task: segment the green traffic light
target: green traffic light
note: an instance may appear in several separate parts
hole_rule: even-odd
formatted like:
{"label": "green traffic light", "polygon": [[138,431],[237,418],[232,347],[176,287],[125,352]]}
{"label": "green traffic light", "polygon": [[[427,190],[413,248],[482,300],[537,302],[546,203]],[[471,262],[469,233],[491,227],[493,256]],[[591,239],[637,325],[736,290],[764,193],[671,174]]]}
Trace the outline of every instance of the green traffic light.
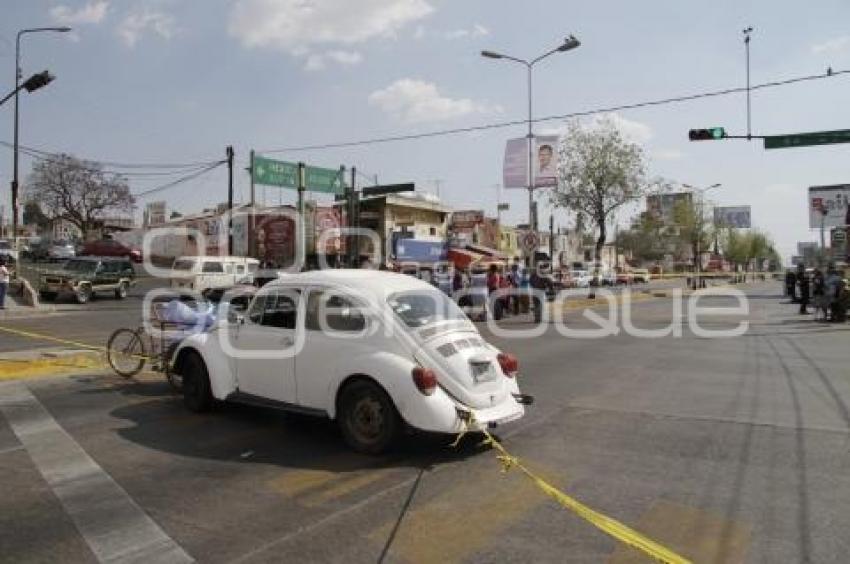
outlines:
{"label": "green traffic light", "polygon": [[716,127],[710,129],[713,139],[721,139],[725,138],[726,134],[725,129],[721,127]]}

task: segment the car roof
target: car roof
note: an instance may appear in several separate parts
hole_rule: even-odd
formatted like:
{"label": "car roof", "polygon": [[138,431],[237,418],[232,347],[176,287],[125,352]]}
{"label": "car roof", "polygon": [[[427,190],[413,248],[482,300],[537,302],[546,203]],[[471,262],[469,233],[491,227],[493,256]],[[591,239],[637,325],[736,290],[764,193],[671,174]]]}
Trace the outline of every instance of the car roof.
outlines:
{"label": "car roof", "polygon": [[324,285],[348,288],[360,292],[383,296],[391,292],[417,290],[436,290],[432,285],[412,276],[393,272],[364,269],[326,269],[289,274],[285,277],[268,283],[264,288],[283,287],[298,285]]}
{"label": "car roof", "polygon": [[94,261],[107,262],[129,262],[129,260],[125,258],[121,257],[115,257],[83,256],[77,256],[67,259],[70,260]]}

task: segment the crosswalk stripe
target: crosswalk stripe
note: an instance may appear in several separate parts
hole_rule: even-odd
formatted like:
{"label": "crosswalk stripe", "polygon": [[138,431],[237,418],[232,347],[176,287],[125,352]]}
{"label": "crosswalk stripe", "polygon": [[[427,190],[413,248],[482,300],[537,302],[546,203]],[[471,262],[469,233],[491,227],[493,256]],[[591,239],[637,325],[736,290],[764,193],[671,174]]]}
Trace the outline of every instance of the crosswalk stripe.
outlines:
{"label": "crosswalk stripe", "polygon": [[0,410],[43,477],[61,503],[94,554],[100,562],[116,563],[120,562],[173,563],[194,562],[192,558],[143,511],[119,484],[112,479],[57,422],[22,382],[0,384]]}

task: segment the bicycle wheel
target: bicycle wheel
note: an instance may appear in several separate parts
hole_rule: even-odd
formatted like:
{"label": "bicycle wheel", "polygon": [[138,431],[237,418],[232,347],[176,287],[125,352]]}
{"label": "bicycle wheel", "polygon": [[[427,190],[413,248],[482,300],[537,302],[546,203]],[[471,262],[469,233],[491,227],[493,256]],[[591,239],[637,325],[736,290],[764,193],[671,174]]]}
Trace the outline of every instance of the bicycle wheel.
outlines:
{"label": "bicycle wheel", "polygon": [[109,364],[116,373],[125,378],[129,378],[139,373],[143,368],[146,358],[144,341],[139,332],[126,328],[116,330],[110,337],[107,346],[107,359]]}

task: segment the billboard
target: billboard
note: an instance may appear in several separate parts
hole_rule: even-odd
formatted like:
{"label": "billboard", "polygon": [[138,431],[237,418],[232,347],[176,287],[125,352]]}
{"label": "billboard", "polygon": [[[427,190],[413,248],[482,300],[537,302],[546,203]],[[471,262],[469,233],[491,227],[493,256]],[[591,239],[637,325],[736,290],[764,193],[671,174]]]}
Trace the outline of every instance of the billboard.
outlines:
{"label": "billboard", "polygon": [[751,228],[751,210],[750,206],[730,206],[726,207],[714,207],[714,225],[721,226],[739,228]]}
{"label": "billboard", "polygon": [[400,262],[438,262],[447,260],[448,247],[445,241],[433,241],[404,238],[399,238],[395,244],[395,250],[396,260]]}
{"label": "billboard", "polygon": [[692,192],[678,192],[680,193],[656,194],[646,196],[647,213],[657,220],[661,221],[666,225],[670,225],[674,224],[673,212],[677,205],[683,205],[692,206],[693,196]]}
{"label": "billboard", "polygon": [[842,185],[820,186],[809,187],[808,192],[809,225],[813,230],[822,226],[829,228],[846,225],[850,225],[850,184]]}
{"label": "billboard", "polygon": [[[538,188],[547,187],[553,187],[557,185],[558,152],[558,136],[535,136],[532,156],[534,187]],[[503,165],[503,187],[508,188],[528,188],[528,146],[527,137],[507,140]]]}

